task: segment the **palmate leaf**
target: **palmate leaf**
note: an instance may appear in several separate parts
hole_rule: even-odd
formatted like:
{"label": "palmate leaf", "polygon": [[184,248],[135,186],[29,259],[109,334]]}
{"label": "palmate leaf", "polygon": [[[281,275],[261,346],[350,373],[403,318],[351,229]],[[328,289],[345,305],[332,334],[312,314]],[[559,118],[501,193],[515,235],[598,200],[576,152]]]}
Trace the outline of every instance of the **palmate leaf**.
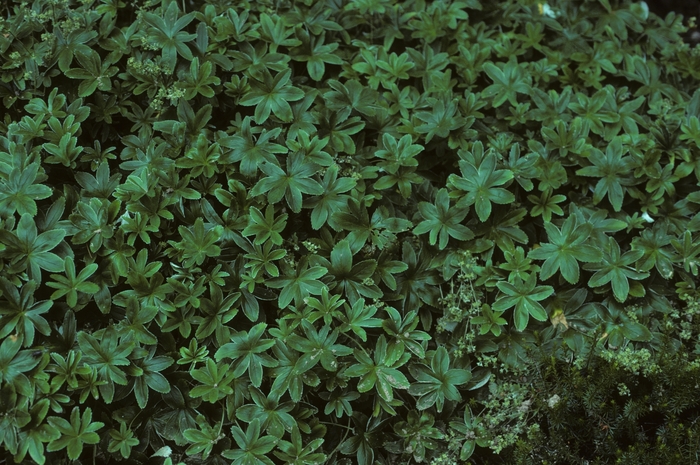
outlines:
{"label": "palmate leaf", "polygon": [[285,213],[275,218],[274,213],[274,206],[270,204],[267,205],[264,216],[260,210],[253,206],[250,207],[250,218],[249,223],[242,232],[243,236],[255,235],[254,244],[257,245],[263,244],[269,240],[276,245],[281,245],[283,241],[281,234],[285,228],[288,215]]}
{"label": "palmate leaf", "polygon": [[156,43],[161,47],[163,62],[168,66],[170,70],[174,70],[177,60],[177,54],[188,61],[192,61],[193,57],[191,49],[185,44],[197,38],[196,34],[188,33],[182,30],[195,19],[195,14],[191,12],[179,18],[179,10],[177,2],[171,2],[162,17],[149,12],[144,13],[143,19],[150,27],[148,33],[148,39]]}
{"label": "palmate leaf", "polygon": [[[304,384],[315,387],[320,384],[320,378],[311,369],[317,360],[298,353],[293,349],[282,342],[283,336],[281,335],[282,329],[274,328],[270,330],[270,334],[277,338],[275,344],[272,348],[275,358],[279,361],[279,365],[271,369],[271,375],[274,379],[270,392],[279,397],[283,396],[288,390],[290,398],[293,402],[297,403],[301,401],[304,390]],[[280,328],[286,328],[286,320],[282,320],[280,324]]]}
{"label": "palmate leaf", "polygon": [[124,423],[120,423],[119,431],[110,428],[109,433],[111,437],[110,442],[108,447],[108,451],[113,453],[119,451],[124,459],[128,459],[131,453],[131,449],[139,444],[139,439],[134,437],[134,432]]}
{"label": "palmate leaf", "polygon": [[514,318],[515,326],[518,331],[522,331],[526,328],[530,315],[541,322],[547,320],[547,312],[539,302],[550,296],[555,290],[550,286],[537,286],[537,278],[536,273],[532,273],[525,282],[519,277],[515,277],[514,283],[498,281],[497,286],[504,294],[495,301],[492,307],[493,310],[502,312],[514,306]]}
{"label": "palmate leaf", "polygon": [[100,441],[100,437],[96,432],[104,426],[104,422],[92,422],[92,410],[88,406],[84,411],[81,418],[79,407],[75,406],[71,412],[70,418],[70,422],[63,418],[57,417],[48,417],[47,420],[50,425],[60,432],[60,437],[51,441],[47,447],[47,451],[52,452],[67,448],[68,459],[75,460],[79,458],[83,450],[84,445],[96,444]]}
{"label": "palmate leaf", "polygon": [[[437,306],[440,295],[437,286],[443,282],[436,270],[431,265],[431,260],[427,248],[420,248],[418,255],[413,247],[408,241],[403,241],[402,248],[401,262],[405,263],[408,267],[405,272],[396,277],[397,293],[403,298],[403,306],[405,311],[417,310],[421,307],[421,302],[433,306]],[[424,329],[428,329],[430,325],[423,321]]]}
{"label": "palmate leaf", "polygon": [[269,435],[260,437],[261,429],[260,420],[256,418],[252,420],[245,431],[237,425],[232,426],[231,433],[239,449],[231,449],[223,451],[221,455],[228,459],[233,460],[232,465],[274,465],[274,462],[266,456],[275,448],[280,439]]}
{"label": "palmate leaf", "polygon": [[393,307],[385,306],[384,308],[390,317],[383,320],[382,326],[386,333],[394,338],[400,347],[404,346],[411,352],[422,359],[426,356],[423,341],[428,341],[432,338],[428,333],[415,329],[419,323],[418,313],[414,310],[407,313],[404,317]]}
{"label": "palmate leaf", "polygon": [[473,376],[469,370],[450,368],[450,360],[448,351],[441,345],[433,354],[429,366],[419,365],[410,365],[409,370],[417,382],[410,385],[409,393],[419,397],[416,405],[419,410],[424,410],[436,404],[437,412],[442,412],[445,400],[460,401],[461,396],[456,386],[467,384]]}
{"label": "palmate leaf", "polygon": [[503,318],[501,317],[502,311],[493,312],[488,304],[483,304],[481,308],[482,315],[474,317],[470,320],[472,324],[480,325],[480,335],[484,335],[490,332],[497,337],[501,335],[501,326],[505,326],[508,322]]}
{"label": "palmate leaf", "polygon": [[[17,454],[15,454],[15,461],[21,462],[28,452],[34,462],[40,465],[44,465],[46,461],[44,453],[44,443],[48,443],[60,437],[61,433],[45,423],[38,426],[22,430],[19,435],[19,449]],[[48,399],[44,399],[46,402],[46,407],[48,410]],[[37,406],[42,404],[35,404]]]}
{"label": "palmate leaf", "polygon": [[274,339],[261,339],[267,326],[264,322],[251,327],[250,331],[240,331],[231,336],[231,342],[225,344],[219,348],[215,354],[215,359],[219,361],[225,358],[233,359],[233,370],[228,373],[235,377],[239,377],[247,372],[253,386],[258,387],[262,384],[263,372],[263,366],[268,367],[275,367],[280,363],[264,352],[271,348],[275,343]]}
{"label": "palmate leaf", "polygon": [[418,144],[412,144],[412,138],[410,134],[406,134],[398,141],[390,134],[387,133],[382,136],[383,149],[376,152],[375,157],[385,160],[377,164],[384,170],[393,174],[401,167],[417,167],[419,162],[415,158],[418,154],[424,150],[424,147]]}
{"label": "palmate leaf", "polygon": [[363,260],[353,264],[353,254],[348,239],[343,239],[336,244],[330,254],[330,260],[320,256],[314,256],[313,263],[321,266],[327,269],[326,280],[331,291],[343,291],[351,304],[357,301],[361,296],[369,298],[381,298],[384,294],[374,283],[369,281],[376,268],[377,264],[374,259]]}
{"label": "palmate leaf", "polygon": [[450,202],[447,190],[443,188],[439,190],[436,197],[435,204],[431,204],[426,202],[421,202],[418,206],[421,216],[425,219],[414,228],[414,233],[418,235],[430,232],[429,241],[431,245],[435,245],[439,235],[439,249],[443,250],[447,245],[450,236],[461,241],[467,241],[472,239],[474,235],[467,227],[461,224],[468,213],[468,209],[464,208],[450,207]]}
{"label": "palmate leaf", "polygon": [[627,298],[630,291],[630,286],[629,279],[640,280],[647,278],[650,273],[637,271],[630,266],[635,262],[644,256],[644,251],[639,249],[630,250],[622,254],[619,244],[611,237],[609,237],[607,246],[600,263],[591,263],[584,265],[584,269],[589,270],[596,271],[590,279],[588,285],[592,287],[600,287],[610,282],[616,300],[623,303]]}
{"label": "palmate leaf", "polygon": [[26,347],[33,345],[35,330],[48,337],[51,331],[48,321],[42,316],[50,310],[53,305],[51,300],[34,301],[34,293],[38,286],[35,282],[31,281],[23,285],[20,292],[10,281],[0,276],[0,288],[2,295],[0,302],[0,338],[4,338],[14,332],[22,339],[22,344]]}
{"label": "palmate leaf", "polygon": [[327,107],[331,110],[339,112],[339,119],[345,119],[354,110],[366,116],[373,116],[376,112],[376,95],[374,91],[353,79],[349,80],[344,83],[333,79],[330,79],[326,81],[331,90],[322,94]]}
{"label": "palmate leaf", "polygon": [[[263,162],[280,164],[274,154],[288,152],[288,148],[273,142],[281,134],[281,127],[269,130],[251,127],[251,118],[247,115],[243,120],[240,130],[234,135],[230,136],[220,131],[218,143],[225,148],[232,149],[231,153],[225,154],[220,157],[221,163],[229,163],[240,162],[240,172],[245,176],[250,177],[255,176]],[[259,135],[255,136],[259,131]]]}
{"label": "palmate leaf", "polygon": [[[254,47],[249,43],[241,40],[236,49],[232,49],[228,52],[233,59],[233,72],[239,72],[243,71],[249,76],[262,81],[264,71],[275,71],[280,72],[285,70],[290,59],[287,54],[275,53],[268,53],[268,44],[257,40]],[[243,12],[247,15],[249,13]]]}
{"label": "palmate leaf", "polygon": [[189,395],[194,398],[202,397],[204,401],[214,403],[234,392],[233,387],[230,385],[236,376],[232,370],[230,365],[221,362],[217,363],[210,358],[207,358],[203,367],[198,369],[190,370],[191,377],[200,383],[191,390]]}
{"label": "palmate leaf", "polygon": [[339,166],[333,163],[326,171],[320,184],[323,190],[322,194],[309,197],[304,201],[304,207],[312,208],[311,215],[311,225],[314,230],[320,229],[327,221],[333,212],[339,211],[346,206],[350,197],[343,194],[349,191],[356,186],[357,182],[355,179],[347,177],[338,178]]}
{"label": "palmate leaf", "polygon": [[466,121],[459,113],[457,100],[449,101],[445,101],[441,99],[431,103],[432,111],[418,111],[415,113],[416,117],[425,123],[415,127],[416,132],[426,135],[426,144],[430,142],[434,136],[445,138],[449,137],[451,131],[457,130],[465,125]]}
{"label": "palmate leaf", "polygon": [[79,97],[87,97],[91,95],[98,89],[106,92],[111,90],[112,86],[111,78],[119,71],[119,68],[110,65],[114,64],[108,59],[103,63],[99,55],[95,52],[91,50],[89,55],[79,51],[75,54],[82,68],[74,68],[70,69],[65,73],[69,78],[81,80],[78,89],[78,93]]}
{"label": "palmate leaf", "polygon": [[313,325],[306,320],[302,320],[301,325],[303,327],[305,338],[295,334],[290,335],[287,342],[289,346],[303,354],[301,362],[305,368],[312,369],[319,361],[325,370],[332,372],[337,370],[339,366],[337,358],[354,353],[350,348],[341,344],[335,344],[340,332],[336,329],[332,331],[330,325],[324,325],[320,331],[317,331]]}
{"label": "palmate leaf", "polygon": [[241,420],[247,423],[251,423],[254,419],[259,419],[261,423],[261,429],[275,437],[281,438],[296,426],[296,421],[290,413],[295,407],[295,402],[286,401],[280,402],[280,394],[273,392],[266,396],[261,390],[251,386],[249,390],[253,403],[248,403],[240,407],[236,411],[236,417]]}
{"label": "palmate leaf", "polygon": [[368,417],[360,412],[355,412],[352,416],[354,426],[353,430],[355,434],[348,437],[340,446],[340,452],[345,455],[356,456],[358,465],[370,465],[374,464],[375,452],[375,448],[385,440],[383,430],[385,424],[391,418],[383,417]]}
{"label": "palmate leaf", "polygon": [[252,189],[249,195],[255,196],[267,193],[269,204],[274,204],[284,197],[291,210],[296,213],[300,212],[302,207],[302,193],[313,195],[321,195],[324,191],[323,186],[311,177],[321,168],[316,164],[311,162],[299,151],[287,157],[286,165],[286,172],[275,164],[265,163],[260,168],[267,176],[259,181]]}
{"label": "palmate leaf", "polygon": [[221,240],[223,232],[223,226],[217,225],[212,228],[205,229],[202,217],[196,219],[194,224],[190,229],[179,225],[178,230],[182,238],[181,242],[167,241],[171,246],[175,248],[176,252],[182,259],[183,266],[190,267],[194,265],[201,265],[207,257],[217,257],[221,252],[221,248],[215,243]]}
{"label": "palmate leaf", "polygon": [[321,452],[315,452],[320,448],[325,439],[319,438],[315,439],[304,445],[299,428],[295,425],[291,433],[291,442],[286,440],[281,440],[277,445],[277,450],[274,451],[275,456],[287,464],[294,465],[320,465],[326,462],[326,455]]}
{"label": "palmate leaf", "polygon": [[486,62],[483,66],[484,71],[494,83],[482,91],[482,96],[487,97],[494,96],[493,107],[500,107],[506,100],[514,106],[517,105],[517,93],[528,94],[531,92],[531,78],[526,69],[518,64],[516,58],[512,56],[507,64]]}
{"label": "palmate leaf", "polygon": [[37,214],[37,209],[36,200],[41,200],[50,197],[52,193],[52,189],[50,187],[35,183],[38,177],[39,164],[33,163],[21,170],[16,167],[12,170],[7,179],[0,180],[0,214],[4,217],[10,216],[16,211],[19,215],[28,214],[34,216]]}
{"label": "palmate leaf", "polygon": [[311,295],[321,295],[322,291],[326,286],[319,278],[323,277],[327,272],[327,268],[320,266],[313,266],[309,267],[309,262],[307,257],[302,257],[295,269],[283,262],[282,261],[283,275],[279,277],[270,279],[265,285],[274,289],[281,289],[278,299],[278,305],[280,309],[284,309],[294,300],[296,306],[300,305],[303,299]]}
{"label": "palmate leaf", "polygon": [[273,78],[268,71],[263,72],[263,82],[253,81],[252,86],[252,90],[245,95],[240,101],[240,105],[247,106],[256,106],[254,119],[257,124],[263,124],[269,117],[271,112],[278,118],[284,122],[291,122],[293,115],[289,102],[300,100],[305,96],[304,91],[293,86],[290,81],[291,70],[287,69],[279,73]]}
{"label": "palmate leaf", "polygon": [[620,302],[607,297],[602,304],[594,306],[603,322],[605,331],[603,337],[607,339],[608,346],[620,347],[626,339],[633,341],[647,342],[652,340],[652,333],[645,325],[635,320],[628,315],[625,306]]}
{"label": "palmate leaf", "polygon": [[409,359],[402,356],[403,352],[398,345],[388,345],[383,334],[379,339],[375,348],[373,360],[365,352],[355,348],[354,355],[357,362],[345,371],[345,376],[352,377],[359,377],[357,389],[360,393],[367,392],[376,386],[376,390],[381,398],[389,403],[394,399],[393,388],[402,389],[408,389],[410,384],[407,378],[397,369]]}
{"label": "palmate leaf", "polygon": [[656,223],[651,229],[647,228],[640,235],[632,240],[632,248],[635,250],[641,250],[645,253],[640,259],[639,270],[643,272],[649,271],[654,267],[664,279],[670,279],[673,275],[673,264],[678,258],[669,246],[674,238],[668,234],[667,229],[668,223]]}
{"label": "palmate leaf", "polygon": [[11,261],[13,265],[19,263],[18,270],[24,270],[20,267],[25,264],[29,279],[41,284],[41,269],[52,272],[61,272],[64,267],[64,261],[58,256],[51,252],[63,239],[66,231],[62,229],[52,229],[38,234],[36,223],[30,214],[26,213],[21,216],[14,233],[0,228],[0,243],[4,244],[12,257]]}
{"label": "palmate leaf", "polygon": [[[463,159],[459,163],[462,176],[451,174],[448,179],[448,185],[454,189],[450,196],[460,198],[456,207],[464,207],[474,205],[480,221],[485,222],[489,217],[492,210],[492,203],[503,204],[513,203],[515,199],[514,195],[506,189],[499,187],[513,178],[513,171],[496,168],[497,158],[493,152],[487,152],[477,166],[473,163]],[[483,151],[482,145],[480,141],[475,143],[474,152]],[[464,190],[466,196],[459,192]]]}
{"label": "palmate leaf", "polygon": [[[57,60],[60,70],[64,73],[68,71],[75,55],[80,52],[86,55],[96,52],[92,48],[91,42],[99,36],[98,32],[94,30],[88,31],[80,29],[73,31],[66,35],[59,28],[53,31],[56,37],[56,54]],[[54,110],[60,110],[62,105],[58,105]],[[58,114],[53,115],[57,117],[62,117]],[[54,91],[58,90],[55,87]],[[54,113],[50,111],[47,113]]]}
{"label": "palmate leaf", "polygon": [[284,19],[277,15],[271,16],[263,12],[260,16],[260,27],[256,32],[259,37],[270,44],[270,49],[272,53],[276,52],[279,46],[287,47],[291,49],[301,44],[301,41],[294,37],[295,29],[289,26]]}
{"label": "palmate leaf", "polygon": [[346,332],[352,330],[363,342],[367,342],[367,335],[364,328],[377,328],[382,326],[382,320],[374,317],[378,310],[376,306],[372,305],[365,305],[365,298],[360,298],[351,306],[345,304],[345,314],[341,314],[339,318],[344,323],[340,328],[340,332]]}
{"label": "palmate leaf", "polygon": [[33,395],[33,387],[25,373],[31,370],[37,366],[42,359],[33,355],[33,351],[29,350],[20,350],[23,341],[16,335],[11,335],[4,339],[0,345],[0,382],[1,384],[15,387],[13,391],[25,396],[29,396]]}
{"label": "palmate leaf", "polygon": [[98,265],[94,263],[89,264],[85,267],[76,275],[76,268],[72,257],[66,257],[64,261],[64,275],[51,274],[51,278],[56,281],[47,282],[46,285],[57,290],[52,293],[51,299],[54,300],[66,295],[66,301],[69,307],[74,308],[77,304],[78,296],[78,292],[93,294],[97,293],[100,289],[97,284],[88,281],[88,278],[94,274],[98,269]]}
{"label": "palmate leaf", "polygon": [[111,403],[114,395],[114,383],[126,385],[128,381],[125,372],[119,367],[132,365],[128,357],[134,349],[134,342],[120,341],[114,327],[110,326],[103,331],[102,336],[99,340],[92,335],[82,331],[78,333],[77,338],[80,349],[84,355],[84,360],[96,370],[102,380],[108,383],[99,387],[105,403]]}
{"label": "palmate leaf", "polygon": [[591,223],[577,224],[576,216],[571,215],[564,221],[561,230],[549,221],[544,224],[550,242],[543,244],[539,248],[532,250],[528,253],[528,258],[540,260],[545,260],[540,271],[540,279],[545,280],[551,278],[558,270],[566,281],[572,284],[577,284],[580,275],[578,261],[587,262],[598,262],[602,257],[601,251],[596,247],[586,244],[590,239],[592,228]]}
{"label": "palmate leaf", "polygon": [[180,73],[179,87],[185,90],[185,99],[189,100],[194,99],[199,93],[205,97],[211,98],[216,94],[210,85],[218,86],[220,83],[220,78],[212,75],[214,67],[211,61],[205,61],[200,65],[199,57],[194,57],[190,65],[189,73]]}
{"label": "palmate leaf", "polygon": [[325,36],[325,31],[318,36],[305,34],[303,29],[300,31],[305,43],[300,47],[302,51],[299,55],[295,54],[292,58],[296,61],[307,62],[307,70],[310,77],[315,81],[320,81],[325,73],[325,63],[336,65],[342,65],[343,61],[335,51],[338,47],[338,43],[324,44]]}
{"label": "palmate leaf", "polygon": [[632,171],[633,164],[633,160],[631,156],[623,156],[626,150],[622,147],[622,142],[620,137],[615,137],[608,145],[604,156],[600,150],[594,149],[588,159],[593,165],[578,170],[576,174],[580,176],[588,176],[601,178],[595,186],[593,200],[595,204],[599,203],[606,194],[614,210],[617,212],[621,211],[625,191],[624,186],[629,185],[630,181],[626,179]]}
{"label": "palmate leaf", "polygon": [[161,372],[173,364],[174,360],[170,357],[160,355],[155,357],[156,347],[152,345],[146,356],[135,361],[129,370],[134,378],[134,392],[139,408],[145,408],[148,402],[150,390],[163,394],[170,392],[171,387],[167,379]]}

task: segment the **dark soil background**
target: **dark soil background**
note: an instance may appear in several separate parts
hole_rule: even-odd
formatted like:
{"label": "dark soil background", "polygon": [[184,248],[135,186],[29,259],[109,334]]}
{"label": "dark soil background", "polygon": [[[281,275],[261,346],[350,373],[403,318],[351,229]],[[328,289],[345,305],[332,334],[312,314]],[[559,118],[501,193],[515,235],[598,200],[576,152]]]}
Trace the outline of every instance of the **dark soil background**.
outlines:
{"label": "dark soil background", "polygon": [[[682,14],[684,18],[684,22],[686,25],[691,17],[700,18],[700,0],[646,0],[650,10],[662,18],[665,18],[668,13],[672,11],[678,14]],[[700,43],[700,28],[696,27],[689,31],[684,38],[688,42],[694,44]]]}

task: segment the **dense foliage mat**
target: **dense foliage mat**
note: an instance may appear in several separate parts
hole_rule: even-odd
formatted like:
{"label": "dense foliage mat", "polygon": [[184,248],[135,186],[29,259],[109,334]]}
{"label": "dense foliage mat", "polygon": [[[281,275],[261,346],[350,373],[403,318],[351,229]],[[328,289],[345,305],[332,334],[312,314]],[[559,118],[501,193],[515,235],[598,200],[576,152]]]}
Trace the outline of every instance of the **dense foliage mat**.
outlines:
{"label": "dense foliage mat", "polygon": [[700,251],[700,50],[680,40],[691,25],[672,13],[661,19],[644,4],[611,0],[495,1],[300,0],[208,1],[37,0],[4,2],[0,24],[0,289],[0,456],[4,463],[72,464],[257,464],[562,463],[695,463],[700,452],[697,390],[700,383],[700,294],[697,288]]}

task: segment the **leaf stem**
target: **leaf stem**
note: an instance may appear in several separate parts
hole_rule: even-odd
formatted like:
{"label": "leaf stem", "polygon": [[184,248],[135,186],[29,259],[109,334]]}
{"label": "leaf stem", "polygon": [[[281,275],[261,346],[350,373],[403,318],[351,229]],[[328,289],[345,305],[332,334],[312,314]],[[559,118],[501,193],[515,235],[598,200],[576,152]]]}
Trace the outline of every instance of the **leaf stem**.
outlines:
{"label": "leaf stem", "polygon": [[[326,460],[329,461],[332,456],[338,451],[341,446],[345,441],[350,431],[354,429],[350,427],[350,422],[352,417],[348,417],[348,424],[346,427],[346,431],[342,439],[341,440],[331,453],[328,455]],[[343,426],[341,425],[335,424],[335,426]]]}

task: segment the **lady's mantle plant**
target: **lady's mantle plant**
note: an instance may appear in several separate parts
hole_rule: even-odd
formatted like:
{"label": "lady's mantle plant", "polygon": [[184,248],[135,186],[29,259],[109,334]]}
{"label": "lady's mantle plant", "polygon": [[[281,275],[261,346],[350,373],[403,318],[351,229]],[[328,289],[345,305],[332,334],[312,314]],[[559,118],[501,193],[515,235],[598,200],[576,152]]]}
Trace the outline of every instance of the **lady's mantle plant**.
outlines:
{"label": "lady's mantle plant", "polygon": [[0,326],[0,456],[7,463],[235,464],[584,463],[692,462],[699,447],[695,392],[698,374],[697,276],[700,251],[700,91],[700,52],[680,40],[687,27],[674,13],[659,18],[643,3],[618,0],[501,1],[345,0],[193,1],[34,0],[5,2],[0,21]]}

